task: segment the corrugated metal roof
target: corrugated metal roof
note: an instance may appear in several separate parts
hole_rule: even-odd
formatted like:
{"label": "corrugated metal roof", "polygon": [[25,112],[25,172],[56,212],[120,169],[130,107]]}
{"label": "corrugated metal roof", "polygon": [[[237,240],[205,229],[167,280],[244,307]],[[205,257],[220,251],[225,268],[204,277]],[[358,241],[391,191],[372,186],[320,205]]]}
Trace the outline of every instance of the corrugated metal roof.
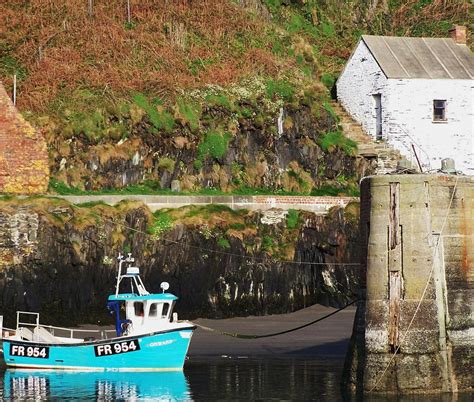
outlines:
{"label": "corrugated metal roof", "polygon": [[389,78],[415,78],[438,79],[474,79],[474,55],[466,45],[457,44],[452,38],[423,38],[379,36],[363,35],[362,39],[369,49],[385,74]]}

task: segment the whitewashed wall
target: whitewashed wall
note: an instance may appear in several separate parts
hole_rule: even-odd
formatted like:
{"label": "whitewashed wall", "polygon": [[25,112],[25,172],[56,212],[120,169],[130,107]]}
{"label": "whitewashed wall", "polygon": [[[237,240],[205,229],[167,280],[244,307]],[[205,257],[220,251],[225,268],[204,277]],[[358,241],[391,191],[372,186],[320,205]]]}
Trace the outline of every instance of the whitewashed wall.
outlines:
{"label": "whitewashed wall", "polygon": [[385,110],[384,106],[387,101],[385,88],[389,82],[363,41],[361,40],[337,82],[337,94],[338,100],[354,119],[359,122],[367,133],[375,138],[375,112],[373,94],[382,94],[382,134],[385,139],[386,135],[384,130],[386,123]]}
{"label": "whitewashed wall", "polygon": [[[442,158],[449,157],[455,159],[457,168],[467,174],[474,175],[474,80],[410,79],[398,80],[389,78],[386,90],[388,94],[385,106],[388,125],[386,133],[387,141],[407,157],[412,156],[411,146],[414,142],[418,153],[424,164],[438,170]],[[433,99],[446,100],[446,122],[433,122]]]}
{"label": "whitewashed wall", "polygon": [[[364,42],[361,40],[337,82],[338,100],[354,119],[360,123],[368,134],[375,138],[375,113],[373,95],[378,93],[382,94],[382,135],[393,147],[397,149],[408,159],[414,161],[411,144],[415,144],[419,156],[425,169],[439,169],[441,159],[448,157],[455,159],[457,168],[467,174],[474,175],[474,80],[387,79]],[[447,101],[446,112],[447,122],[433,122],[433,99],[443,99]]]}

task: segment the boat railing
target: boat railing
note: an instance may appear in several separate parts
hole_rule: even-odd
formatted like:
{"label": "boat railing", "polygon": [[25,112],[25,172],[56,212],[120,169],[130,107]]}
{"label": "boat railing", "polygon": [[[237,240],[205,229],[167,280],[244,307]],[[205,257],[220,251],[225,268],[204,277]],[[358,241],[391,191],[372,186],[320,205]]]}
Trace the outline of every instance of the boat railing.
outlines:
{"label": "boat railing", "polygon": [[[17,311],[17,324],[16,326],[17,330],[22,326],[32,326],[38,327],[39,325],[39,313],[33,312]],[[33,316],[35,320],[34,324],[30,322],[23,322],[19,320],[21,319],[26,319],[21,317],[23,316],[21,315],[28,316]]]}
{"label": "boat railing", "polygon": [[[116,330],[94,329],[82,329],[61,327],[49,325],[44,325],[39,323],[39,313],[26,312],[22,311],[17,311],[17,332],[21,332],[23,327],[27,329],[31,328],[38,330],[40,327],[45,329],[54,336],[57,336],[74,339],[78,336],[82,338],[91,337],[96,337],[99,339],[108,339],[116,334]],[[35,322],[27,322],[21,315],[33,316]]]}
{"label": "boat railing", "polygon": [[[16,330],[12,328],[4,327],[0,321],[0,339],[1,340],[15,334],[16,332]],[[0,320],[1,322],[3,320],[3,316],[0,316]]]}
{"label": "boat railing", "polygon": [[[115,330],[93,329],[86,329],[68,328],[49,325],[45,325],[41,324],[37,326],[31,323],[23,323],[23,328],[31,327],[36,328],[44,328],[54,336],[73,339],[93,337],[99,339],[108,339],[115,336],[116,332]],[[19,330],[21,333],[21,328]]]}
{"label": "boat railing", "polygon": [[81,329],[60,327],[48,325],[41,325],[41,327],[47,329],[52,335],[57,336],[62,336],[63,333],[68,335],[64,337],[74,338],[77,336],[84,338],[84,335],[96,335],[100,339],[109,339],[110,334],[114,334],[112,337],[116,334],[116,330],[92,329]]}

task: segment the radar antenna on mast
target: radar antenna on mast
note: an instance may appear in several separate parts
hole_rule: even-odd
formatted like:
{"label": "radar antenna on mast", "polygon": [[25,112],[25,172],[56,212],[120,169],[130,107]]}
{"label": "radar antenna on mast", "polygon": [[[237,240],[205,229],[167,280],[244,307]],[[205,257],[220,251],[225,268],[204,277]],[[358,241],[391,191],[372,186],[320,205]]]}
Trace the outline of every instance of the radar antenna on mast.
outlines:
{"label": "radar antenna on mast", "polygon": [[[123,255],[119,254],[118,258],[119,264],[118,274],[116,286],[116,290],[115,295],[118,296],[119,292],[119,287],[121,282],[123,278],[130,278],[132,289],[134,283],[140,297],[149,294],[144,285],[140,276],[140,272],[139,267],[133,266],[131,265],[135,260],[129,252],[128,257],[124,259]],[[124,274],[122,274],[122,266],[124,262],[129,264]]]}

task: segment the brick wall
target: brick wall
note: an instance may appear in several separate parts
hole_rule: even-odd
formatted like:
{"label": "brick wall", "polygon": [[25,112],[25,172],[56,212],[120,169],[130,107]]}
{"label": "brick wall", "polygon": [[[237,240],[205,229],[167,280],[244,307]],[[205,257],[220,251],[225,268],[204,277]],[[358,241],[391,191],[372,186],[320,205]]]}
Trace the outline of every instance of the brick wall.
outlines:
{"label": "brick wall", "polygon": [[4,88],[0,82],[0,193],[30,194],[46,192],[49,179],[49,173],[48,156],[46,143],[41,133],[33,128],[22,116],[14,106]]}
{"label": "brick wall", "polygon": [[276,196],[269,195],[265,196],[253,196],[254,203],[263,204],[271,204],[277,206],[282,204],[297,205],[305,204],[312,205],[322,205],[330,207],[335,206],[344,206],[353,201],[359,201],[359,198],[355,197],[341,197],[321,196],[317,197],[311,196]]}

